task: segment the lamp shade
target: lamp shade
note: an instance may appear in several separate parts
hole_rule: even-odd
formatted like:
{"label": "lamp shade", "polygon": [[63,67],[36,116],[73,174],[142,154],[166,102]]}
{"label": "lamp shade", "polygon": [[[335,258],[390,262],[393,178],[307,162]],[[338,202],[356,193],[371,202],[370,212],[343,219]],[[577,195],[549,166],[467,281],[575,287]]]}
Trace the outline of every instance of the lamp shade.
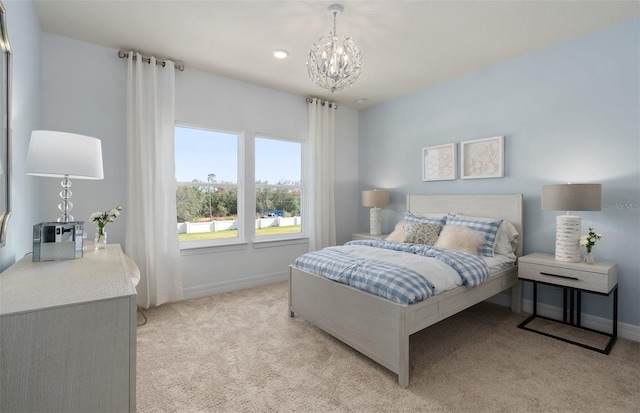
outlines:
{"label": "lamp shade", "polygon": [[367,190],[362,192],[362,202],[364,207],[381,207],[389,205],[389,191],[381,190]]}
{"label": "lamp shade", "polygon": [[542,209],[546,210],[567,211],[599,211],[602,209],[601,192],[601,184],[558,184],[554,185],[544,185],[542,188]]}
{"label": "lamp shade", "polygon": [[32,132],[27,155],[26,168],[26,174],[31,175],[50,177],[64,177],[80,179],[104,179],[103,168],[101,141],[96,138],[70,133],[54,131],[37,130]]}

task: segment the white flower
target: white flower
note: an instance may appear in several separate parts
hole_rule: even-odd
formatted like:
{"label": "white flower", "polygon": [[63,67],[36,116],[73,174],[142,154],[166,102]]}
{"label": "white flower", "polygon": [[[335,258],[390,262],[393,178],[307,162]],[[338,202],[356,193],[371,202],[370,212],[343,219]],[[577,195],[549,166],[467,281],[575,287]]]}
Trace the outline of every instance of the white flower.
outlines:
{"label": "white flower", "polygon": [[586,247],[588,253],[589,252],[590,253],[592,248],[593,248],[598,240],[602,238],[602,235],[594,232],[593,228],[589,227],[589,233],[586,235],[581,235],[579,239],[579,244]]}
{"label": "white flower", "polygon": [[91,213],[90,220],[93,222],[97,222],[99,227],[99,228],[103,228],[107,222],[114,222],[119,215],[123,207],[119,206],[109,211]]}

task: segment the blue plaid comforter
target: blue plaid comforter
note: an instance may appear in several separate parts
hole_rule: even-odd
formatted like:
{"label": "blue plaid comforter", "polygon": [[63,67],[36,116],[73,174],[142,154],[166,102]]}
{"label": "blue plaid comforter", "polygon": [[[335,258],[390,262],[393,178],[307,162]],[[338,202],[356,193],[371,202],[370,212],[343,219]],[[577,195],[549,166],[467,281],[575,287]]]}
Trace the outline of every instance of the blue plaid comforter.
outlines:
{"label": "blue plaid comforter", "polygon": [[[428,279],[428,274],[422,275],[415,271],[406,267],[377,260],[366,259],[350,255],[335,248],[327,248],[322,250],[311,252],[298,257],[295,262],[295,266],[304,270],[402,304],[408,304],[428,298],[437,293],[433,285]],[[349,241],[346,245],[362,245],[399,251],[437,259],[450,266],[457,271],[462,280],[462,284],[471,287],[478,286],[488,278],[490,274],[488,266],[482,258],[467,253],[418,244],[412,244],[378,240]]]}

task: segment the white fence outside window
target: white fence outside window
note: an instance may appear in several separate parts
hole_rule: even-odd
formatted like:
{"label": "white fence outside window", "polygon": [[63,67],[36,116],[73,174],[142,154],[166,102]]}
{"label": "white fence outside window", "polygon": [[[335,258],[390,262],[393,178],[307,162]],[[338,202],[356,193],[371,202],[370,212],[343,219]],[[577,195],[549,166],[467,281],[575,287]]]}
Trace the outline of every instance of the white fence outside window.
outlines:
{"label": "white fence outside window", "polygon": [[[189,222],[177,223],[178,234],[182,234],[215,232],[227,230],[233,230],[237,229],[237,220],[223,220],[219,221],[203,222],[191,223]],[[257,229],[271,227],[280,227],[301,225],[301,217],[298,216],[294,217],[288,217],[260,218],[255,220],[255,228]]]}

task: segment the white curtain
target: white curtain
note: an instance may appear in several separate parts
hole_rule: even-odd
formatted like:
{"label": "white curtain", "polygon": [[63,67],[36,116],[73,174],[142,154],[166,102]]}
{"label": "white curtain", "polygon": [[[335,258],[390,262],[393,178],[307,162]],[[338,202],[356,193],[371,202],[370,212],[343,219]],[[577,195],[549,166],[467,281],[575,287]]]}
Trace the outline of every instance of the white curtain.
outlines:
{"label": "white curtain", "polygon": [[335,104],[314,98],[308,100],[309,122],[309,136],[310,160],[307,175],[308,190],[310,195],[310,204],[308,209],[309,217],[309,250],[312,251],[336,244],[336,230],[334,192],[335,170],[334,135]]}
{"label": "white curtain", "polygon": [[128,59],[127,96],[127,130],[128,152],[127,156],[128,204],[125,210],[126,224],[126,252],[137,264],[141,273],[141,280],[136,288],[138,295],[138,304],[146,308],[182,299],[182,281],[176,219],[174,144],[175,106],[175,69],[173,61],[166,61],[164,67],[156,65],[156,58],[150,57],[150,63],[144,62],[142,55],[130,51]]}

